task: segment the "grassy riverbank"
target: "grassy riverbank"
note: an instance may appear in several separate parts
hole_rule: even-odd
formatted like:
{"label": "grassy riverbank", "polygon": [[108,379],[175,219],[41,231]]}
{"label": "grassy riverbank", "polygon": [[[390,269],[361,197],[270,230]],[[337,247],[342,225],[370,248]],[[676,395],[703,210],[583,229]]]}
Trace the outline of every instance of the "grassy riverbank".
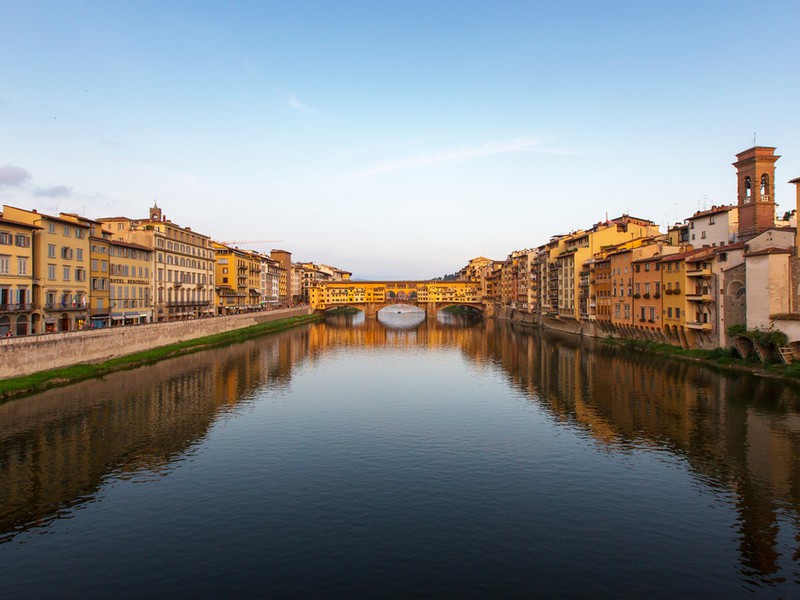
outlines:
{"label": "grassy riverbank", "polygon": [[108,374],[114,372],[154,363],[163,359],[211,348],[241,342],[267,334],[282,331],[306,323],[322,319],[320,315],[313,314],[286,318],[259,324],[218,334],[207,336],[167,345],[93,364],[81,364],[64,367],[0,381],[0,400],[15,396],[35,393],[46,389]]}
{"label": "grassy riverbank", "polygon": [[648,341],[625,339],[603,339],[603,343],[610,345],[622,346],[636,351],[643,351],[701,363],[712,366],[730,370],[747,371],[755,372],[759,374],[787,379],[797,383],[800,382],[800,363],[787,364],[781,363],[763,364],[757,357],[753,356],[748,359],[742,359],[731,349],[719,348],[706,350],[702,349],[685,349],[675,346]]}

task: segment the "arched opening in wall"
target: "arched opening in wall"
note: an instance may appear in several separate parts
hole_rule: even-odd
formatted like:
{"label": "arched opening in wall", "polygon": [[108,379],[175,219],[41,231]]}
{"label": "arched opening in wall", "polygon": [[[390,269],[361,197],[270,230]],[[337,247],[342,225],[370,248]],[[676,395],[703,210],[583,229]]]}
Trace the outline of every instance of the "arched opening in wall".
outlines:
{"label": "arched opening in wall", "polygon": [[69,315],[63,312],[59,320],[59,331],[70,331],[70,322]]}
{"label": "arched opening in wall", "polygon": [[387,300],[395,300],[397,295],[396,294],[394,291],[388,291],[386,295]]}
{"label": "arched opening in wall", "polygon": [[0,319],[0,336],[6,336],[10,334],[11,330],[11,319],[7,316],[2,316]]}
{"label": "arched opening in wall", "polygon": [[20,316],[17,318],[16,329],[16,335],[21,336],[28,335],[29,330],[28,317],[26,316]]}
{"label": "arched opening in wall", "polygon": [[746,203],[750,202],[751,198],[752,191],[751,180],[749,176],[746,176],[744,182],[744,200]]}
{"label": "arched opening in wall", "polygon": [[760,197],[762,201],[769,201],[770,190],[770,186],[769,175],[765,173],[761,175],[760,193]]}
{"label": "arched opening in wall", "polygon": [[364,311],[358,307],[345,305],[328,308],[324,312],[325,322],[327,326],[338,327],[347,327],[356,326],[364,324],[366,315]]}
{"label": "arched opening in wall", "polygon": [[[745,308],[746,300],[746,289],[744,283],[739,280],[733,280],[727,285],[726,296],[727,309],[725,313],[729,313],[733,310],[742,310]],[[744,315],[742,315],[740,319],[744,320]]]}
{"label": "arched opening in wall", "polygon": [[377,319],[381,324],[390,329],[412,329],[417,327],[424,322],[426,318],[426,314],[424,310],[416,306],[408,304],[399,303],[386,306],[377,312]]}
{"label": "arched opening in wall", "polygon": [[398,301],[402,301],[407,300],[407,295],[405,291],[401,291],[397,293],[396,297]]}
{"label": "arched opening in wall", "polygon": [[409,293],[408,299],[411,301],[416,301],[418,297],[418,295],[416,291],[413,291]]}

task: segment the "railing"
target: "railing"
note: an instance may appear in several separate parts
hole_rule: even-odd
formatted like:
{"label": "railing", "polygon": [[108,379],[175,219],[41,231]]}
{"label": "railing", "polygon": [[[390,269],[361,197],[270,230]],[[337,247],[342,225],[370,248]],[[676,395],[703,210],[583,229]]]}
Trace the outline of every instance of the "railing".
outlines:
{"label": "railing", "polygon": [[164,304],[169,307],[174,307],[197,306],[204,306],[206,305],[211,306],[209,302],[197,300],[198,301],[168,301]]}
{"label": "railing", "polygon": [[708,331],[712,331],[712,324],[707,322],[692,321],[694,322],[687,322],[686,324],[687,328],[695,330]]}
{"label": "railing", "polygon": [[66,311],[75,310],[87,310],[89,305],[78,302],[55,302],[53,303],[45,303],[44,307],[46,311],[47,310],[62,310]]}
{"label": "railing", "polygon": [[698,293],[687,293],[685,297],[687,301],[694,302],[712,302],[712,297],[710,293],[696,292]]}
{"label": "railing", "polygon": [[28,303],[17,303],[13,304],[0,304],[0,312],[21,312],[30,311],[32,308],[32,304]]}
{"label": "railing", "polygon": [[697,269],[686,270],[686,275],[690,277],[711,277],[711,268],[699,268]]}

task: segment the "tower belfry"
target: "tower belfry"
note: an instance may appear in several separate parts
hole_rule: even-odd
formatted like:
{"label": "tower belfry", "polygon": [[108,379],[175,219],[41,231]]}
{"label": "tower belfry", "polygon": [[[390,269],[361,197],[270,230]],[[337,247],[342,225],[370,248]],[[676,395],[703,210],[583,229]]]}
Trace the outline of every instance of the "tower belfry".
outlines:
{"label": "tower belfry", "polygon": [[149,212],[151,221],[162,221],[162,211],[157,205],[157,203],[154,199],[154,204],[152,208],[151,207]]}
{"label": "tower belfry", "polygon": [[776,206],[774,197],[775,163],[781,156],[775,154],[776,147],[769,147],[755,146],[736,155],[738,161],[732,164],[737,170],[737,186],[739,222],[739,239],[745,241],[766,230],[774,227]]}

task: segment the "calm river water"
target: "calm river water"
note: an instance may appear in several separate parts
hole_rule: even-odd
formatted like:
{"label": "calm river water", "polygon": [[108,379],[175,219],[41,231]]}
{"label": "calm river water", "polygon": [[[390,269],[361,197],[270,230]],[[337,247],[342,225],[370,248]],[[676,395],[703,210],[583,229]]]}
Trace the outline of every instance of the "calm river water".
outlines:
{"label": "calm river water", "polygon": [[345,317],[0,404],[0,594],[3,598],[106,597],[393,597],[397,596],[464,597],[797,597],[800,590],[800,394],[796,388],[744,374],[720,374],[704,368],[493,321],[465,322],[453,315],[427,321],[406,313],[389,315],[386,322]]}

